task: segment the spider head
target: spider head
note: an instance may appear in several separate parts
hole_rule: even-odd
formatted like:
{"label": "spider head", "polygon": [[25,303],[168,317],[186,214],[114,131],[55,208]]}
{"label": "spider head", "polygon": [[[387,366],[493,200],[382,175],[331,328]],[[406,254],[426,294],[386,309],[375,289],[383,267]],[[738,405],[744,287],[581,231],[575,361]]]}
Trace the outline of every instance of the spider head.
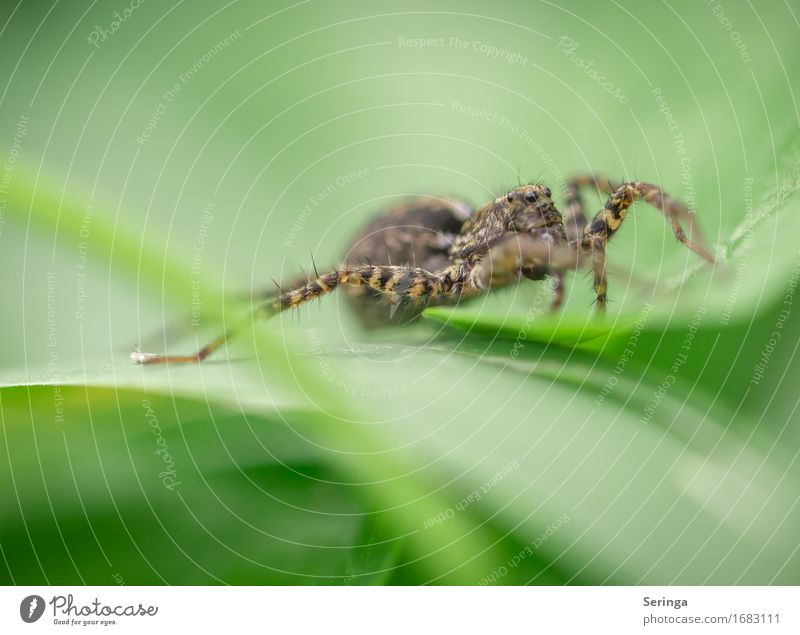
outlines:
{"label": "spider head", "polygon": [[561,223],[561,214],[557,209],[551,197],[552,193],[549,187],[539,184],[533,183],[520,186],[508,192],[506,196],[497,200],[505,206],[511,226],[515,231],[530,231],[537,228],[542,228],[555,224]]}

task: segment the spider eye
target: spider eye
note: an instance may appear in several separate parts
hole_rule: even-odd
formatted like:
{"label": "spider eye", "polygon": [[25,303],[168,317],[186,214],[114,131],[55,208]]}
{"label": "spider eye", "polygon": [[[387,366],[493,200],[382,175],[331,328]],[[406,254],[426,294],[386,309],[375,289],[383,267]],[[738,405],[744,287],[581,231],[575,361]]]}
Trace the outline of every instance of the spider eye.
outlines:
{"label": "spider eye", "polygon": [[509,192],[507,196],[507,198],[508,202],[512,202],[514,198],[515,195],[514,192]]}
{"label": "spider eye", "polygon": [[527,202],[531,203],[536,201],[538,197],[537,193],[531,190],[528,190],[525,195],[525,198]]}
{"label": "spider eye", "polygon": [[552,192],[550,188],[549,187],[545,187],[544,190],[544,192],[547,197],[551,197],[552,196]]}

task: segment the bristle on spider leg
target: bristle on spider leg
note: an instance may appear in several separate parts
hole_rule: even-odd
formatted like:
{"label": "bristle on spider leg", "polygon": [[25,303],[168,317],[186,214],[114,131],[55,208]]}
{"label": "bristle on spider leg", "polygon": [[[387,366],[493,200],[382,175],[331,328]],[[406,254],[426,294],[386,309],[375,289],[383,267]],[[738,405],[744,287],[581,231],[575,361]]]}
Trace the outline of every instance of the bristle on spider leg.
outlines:
{"label": "bristle on spider leg", "polygon": [[316,266],[313,254],[313,250],[310,255],[311,255],[312,264],[316,279],[317,278],[319,278],[319,274]]}

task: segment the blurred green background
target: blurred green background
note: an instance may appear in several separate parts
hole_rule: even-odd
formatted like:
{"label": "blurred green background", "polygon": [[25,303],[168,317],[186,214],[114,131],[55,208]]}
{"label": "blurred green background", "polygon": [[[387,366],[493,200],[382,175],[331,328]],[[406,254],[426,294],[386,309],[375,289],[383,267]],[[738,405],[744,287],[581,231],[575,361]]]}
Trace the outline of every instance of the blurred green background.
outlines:
{"label": "blurred green background", "polygon": [[[795,2],[439,2],[134,2],[5,4],[0,11],[0,263],[4,272],[0,349],[0,581],[6,584],[796,584],[800,582],[800,491],[796,283],[800,274],[799,3]],[[248,309],[241,297],[310,268],[334,266],[365,220],[397,198],[430,192],[457,195],[477,206],[523,179],[540,178],[559,195],[567,176],[588,171],[655,182],[690,205],[720,261],[712,270],[678,245],[658,212],[639,204],[609,248],[611,309],[604,322],[593,319],[589,277],[570,275],[565,311],[549,316],[547,285],[527,282],[456,309],[433,310],[415,327],[365,334],[339,295],[257,327],[209,363],[196,367],[136,368],[127,357],[134,348],[188,353]]]}

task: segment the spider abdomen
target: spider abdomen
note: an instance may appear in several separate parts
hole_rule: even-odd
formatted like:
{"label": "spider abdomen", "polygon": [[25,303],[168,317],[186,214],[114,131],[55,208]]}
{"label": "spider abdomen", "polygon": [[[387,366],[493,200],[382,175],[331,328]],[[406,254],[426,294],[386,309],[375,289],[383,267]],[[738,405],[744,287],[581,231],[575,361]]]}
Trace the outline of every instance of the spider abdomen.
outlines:
{"label": "spider abdomen", "polygon": [[[431,272],[439,271],[451,263],[448,253],[454,239],[460,232],[464,223],[470,216],[470,207],[452,198],[427,196],[410,199],[392,207],[372,220],[353,242],[345,256],[344,262],[348,265],[395,265],[416,267]],[[405,323],[417,317],[425,307],[424,302],[404,302],[395,306],[381,300],[381,292],[367,286],[347,288],[347,297],[364,326],[371,328],[384,325]]]}

